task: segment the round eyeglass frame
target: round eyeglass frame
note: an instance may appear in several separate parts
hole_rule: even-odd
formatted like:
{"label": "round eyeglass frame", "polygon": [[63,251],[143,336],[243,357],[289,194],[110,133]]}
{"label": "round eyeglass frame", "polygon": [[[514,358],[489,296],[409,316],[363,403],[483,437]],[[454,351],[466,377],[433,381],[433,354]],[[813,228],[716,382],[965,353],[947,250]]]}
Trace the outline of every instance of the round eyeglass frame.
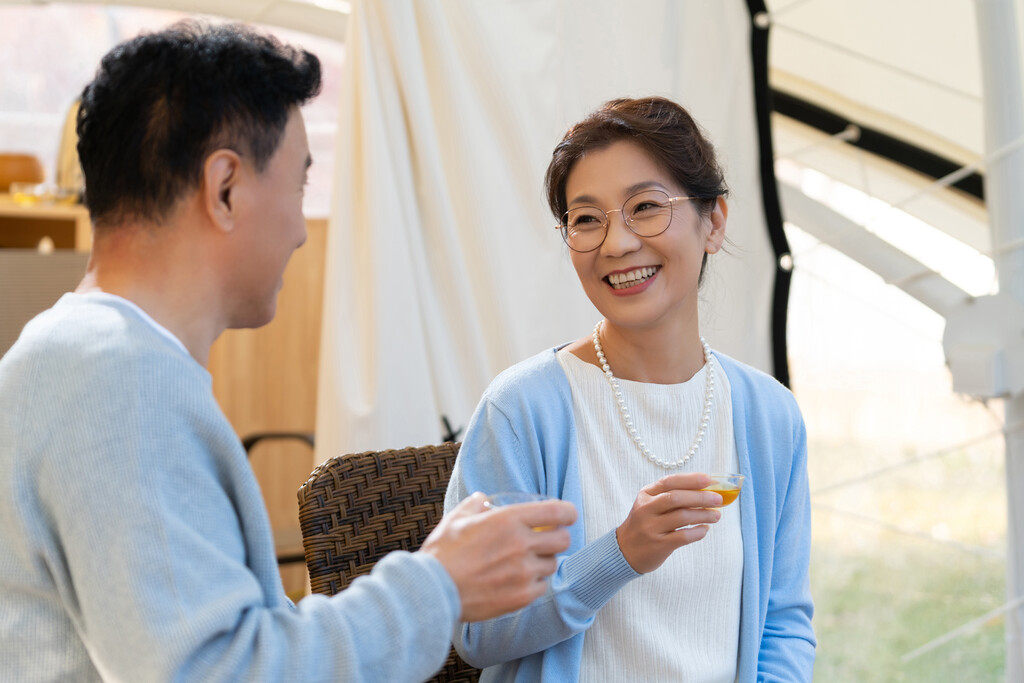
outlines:
{"label": "round eyeglass frame", "polygon": [[[560,223],[553,227],[560,231],[564,242],[569,249],[578,253],[587,253],[599,249],[607,238],[610,222],[610,213],[618,211],[623,218],[623,222],[631,232],[641,238],[661,236],[672,224],[674,204],[677,201],[702,199],[702,197],[690,196],[679,196],[671,197],[661,190],[646,189],[629,196],[619,209],[603,210],[598,207],[588,205],[576,208],[572,211],[588,208],[592,208],[605,215],[603,223],[603,234],[601,239],[595,246],[588,249],[579,249],[572,246],[569,241],[568,224],[569,211],[564,212]],[[625,206],[636,197],[653,191],[665,194],[669,207],[669,216],[664,228],[656,233],[646,235],[636,231],[631,223],[631,219],[624,212]]]}

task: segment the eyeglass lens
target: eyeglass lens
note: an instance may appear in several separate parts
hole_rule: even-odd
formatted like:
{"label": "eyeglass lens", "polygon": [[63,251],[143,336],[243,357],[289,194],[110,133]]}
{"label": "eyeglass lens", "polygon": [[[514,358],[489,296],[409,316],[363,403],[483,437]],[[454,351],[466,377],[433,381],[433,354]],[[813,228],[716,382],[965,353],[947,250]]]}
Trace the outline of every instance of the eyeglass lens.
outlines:
{"label": "eyeglass lens", "polygon": [[[640,236],[649,237],[657,236],[666,230],[671,221],[672,205],[670,198],[665,192],[658,190],[645,190],[630,197],[625,201],[620,211],[625,222],[631,231]],[[563,216],[562,229],[563,237],[570,248],[579,251],[587,251],[597,248],[605,238],[610,220],[609,214],[597,207],[585,206],[572,208]]]}

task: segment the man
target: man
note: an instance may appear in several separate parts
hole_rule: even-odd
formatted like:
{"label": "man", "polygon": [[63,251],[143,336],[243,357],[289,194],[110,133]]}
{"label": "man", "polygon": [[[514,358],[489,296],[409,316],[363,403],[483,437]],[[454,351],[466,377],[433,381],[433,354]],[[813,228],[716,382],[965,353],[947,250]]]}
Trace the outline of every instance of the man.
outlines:
{"label": "man", "polygon": [[262,326],[272,318],[286,260],[306,240],[301,200],[310,157],[300,107],[320,90],[320,72],[317,58],[238,27],[208,28],[185,24],[120,45],[104,58],[95,80],[85,89],[78,121],[79,148],[95,243],[86,275],[79,288],[29,323],[0,366],[0,679],[22,681],[421,680],[441,667],[455,623],[490,618],[526,605],[543,593],[576,515],[572,506],[557,500],[483,513],[482,496],[476,496],[443,520],[417,553],[394,553],[337,597],[310,596],[294,607],[283,594],[264,503],[238,439],[215,403],[205,366],[212,343],[225,328]]}

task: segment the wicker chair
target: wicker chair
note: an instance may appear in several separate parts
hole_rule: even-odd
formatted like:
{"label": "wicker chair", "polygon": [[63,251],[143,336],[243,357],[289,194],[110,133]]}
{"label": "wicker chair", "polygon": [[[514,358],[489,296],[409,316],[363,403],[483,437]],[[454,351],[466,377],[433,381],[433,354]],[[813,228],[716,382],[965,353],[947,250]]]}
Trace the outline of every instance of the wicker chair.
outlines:
{"label": "wicker chair", "polygon": [[[346,588],[353,579],[370,572],[376,562],[388,553],[397,550],[416,551],[443,514],[443,500],[460,443],[446,443],[438,446],[367,452],[332,458],[318,466],[298,491],[299,516],[307,566],[313,592],[332,595]],[[440,683],[477,683],[480,671],[463,662],[452,648],[441,671],[431,680]]]}

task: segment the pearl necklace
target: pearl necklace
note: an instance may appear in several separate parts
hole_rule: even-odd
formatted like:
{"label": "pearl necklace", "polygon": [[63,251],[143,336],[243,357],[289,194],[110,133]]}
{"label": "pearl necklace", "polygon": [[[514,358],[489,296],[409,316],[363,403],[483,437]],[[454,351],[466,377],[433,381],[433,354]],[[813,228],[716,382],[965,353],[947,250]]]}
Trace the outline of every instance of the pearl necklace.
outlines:
{"label": "pearl necklace", "polygon": [[593,343],[598,360],[611,387],[626,429],[641,452],[649,461],[665,469],[676,469],[687,464],[699,448],[709,423],[714,393],[714,367],[711,361],[711,349],[704,339],[700,336],[706,369],[705,400],[699,430],[686,456],[674,462],[667,462],[654,456],[637,431],[623,397],[620,386],[607,361],[599,339],[599,335],[603,321],[599,321],[594,327],[593,336]]}

